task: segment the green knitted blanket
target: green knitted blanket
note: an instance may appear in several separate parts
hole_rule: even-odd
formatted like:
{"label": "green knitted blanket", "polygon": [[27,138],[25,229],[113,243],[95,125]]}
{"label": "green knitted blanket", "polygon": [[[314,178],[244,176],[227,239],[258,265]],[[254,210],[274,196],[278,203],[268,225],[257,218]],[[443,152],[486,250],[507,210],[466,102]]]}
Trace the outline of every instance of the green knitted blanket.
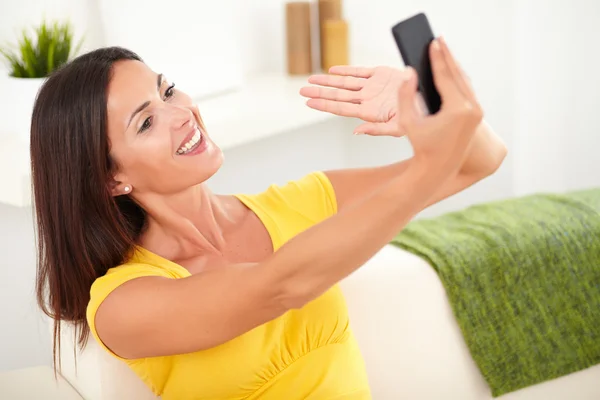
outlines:
{"label": "green knitted blanket", "polygon": [[440,277],[471,355],[491,388],[494,397],[580,370],[600,363],[600,188],[563,194],[539,194],[474,206],[438,217],[412,221],[391,243],[428,260]]}

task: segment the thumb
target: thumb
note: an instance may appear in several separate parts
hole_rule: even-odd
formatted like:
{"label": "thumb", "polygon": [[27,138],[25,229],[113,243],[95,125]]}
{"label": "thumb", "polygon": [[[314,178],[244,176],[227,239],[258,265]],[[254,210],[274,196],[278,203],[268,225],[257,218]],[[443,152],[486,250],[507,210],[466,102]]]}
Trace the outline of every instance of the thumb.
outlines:
{"label": "thumb", "polygon": [[399,90],[398,97],[398,112],[402,123],[413,123],[418,117],[416,108],[415,106],[417,98],[417,75],[413,68],[409,67],[407,73],[408,75],[406,79],[402,84]]}
{"label": "thumb", "polygon": [[399,90],[398,97],[398,112],[399,116],[397,130],[403,135],[407,134],[412,128],[418,118],[417,110],[415,106],[416,102],[417,86],[417,74],[411,67],[408,72],[409,73],[407,78],[403,83]]}
{"label": "thumb", "polygon": [[356,127],[353,132],[355,135],[364,134],[375,136],[385,135],[388,136],[397,136],[397,126],[389,123],[380,122],[378,123],[364,123]]}

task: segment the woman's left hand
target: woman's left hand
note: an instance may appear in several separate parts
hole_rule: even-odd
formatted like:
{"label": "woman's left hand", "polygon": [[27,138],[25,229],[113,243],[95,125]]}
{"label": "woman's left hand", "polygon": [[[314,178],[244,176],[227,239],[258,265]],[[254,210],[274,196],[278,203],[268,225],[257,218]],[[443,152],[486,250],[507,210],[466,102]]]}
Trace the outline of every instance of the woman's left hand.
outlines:
{"label": "woman's left hand", "polygon": [[405,70],[382,66],[371,68],[344,66],[336,66],[329,69],[330,74],[313,75],[309,77],[308,82],[320,86],[311,86],[303,87],[300,91],[301,95],[309,98],[306,105],[317,110],[327,112],[337,115],[362,119],[364,123],[355,128],[354,134],[383,135],[400,137],[404,134],[398,130],[398,113],[397,94],[400,87],[408,76]]}

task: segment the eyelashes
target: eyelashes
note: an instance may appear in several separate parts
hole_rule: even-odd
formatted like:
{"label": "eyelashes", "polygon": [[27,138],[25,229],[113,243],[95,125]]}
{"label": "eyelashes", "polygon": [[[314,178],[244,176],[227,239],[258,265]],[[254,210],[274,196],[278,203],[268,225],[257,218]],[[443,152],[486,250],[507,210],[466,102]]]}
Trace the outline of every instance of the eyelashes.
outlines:
{"label": "eyelashes", "polygon": [[170,98],[175,94],[174,90],[175,86],[175,83],[172,83],[167,89],[165,92],[164,98],[165,102],[168,98]]}
{"label": "eyelashes", "polygon": [[[140,128],[138,131],[138,135],[145,132],[149,129],[151,128],[153,120],[153,116],[149,116],[149,117],[145,119]],[[175,95],[175,83],[172,83],[165,91],[163,98],[164,101],[167,101]]]}
{"label": "eyelashes", "polygon": [[138,131],[138,134],[140,134],[148,130],[152,125],[152,121],[153,117],[149,117],[147,118],[146,118],[142,124],[142,125]]}

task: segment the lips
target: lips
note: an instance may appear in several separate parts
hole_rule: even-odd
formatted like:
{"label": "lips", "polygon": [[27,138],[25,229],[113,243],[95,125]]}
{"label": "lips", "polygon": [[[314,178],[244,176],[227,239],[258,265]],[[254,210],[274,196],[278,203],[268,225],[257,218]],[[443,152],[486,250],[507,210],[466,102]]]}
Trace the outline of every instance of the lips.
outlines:
{"label": "lips", "polygon": [[178,148],[178,150],[180,149],[187,143],[192,139],[198,129],[197,125],[195,124],[193,124],[193,128],[191,130],[185,137],[180,144]]}
{"label": "lips", "polygon": [[188,153],[199,145],[203,140],[203,135],[199,128],[196,125],[193,130],[187,135],[180,145],[176,152],[177,155],[182,155]]}

